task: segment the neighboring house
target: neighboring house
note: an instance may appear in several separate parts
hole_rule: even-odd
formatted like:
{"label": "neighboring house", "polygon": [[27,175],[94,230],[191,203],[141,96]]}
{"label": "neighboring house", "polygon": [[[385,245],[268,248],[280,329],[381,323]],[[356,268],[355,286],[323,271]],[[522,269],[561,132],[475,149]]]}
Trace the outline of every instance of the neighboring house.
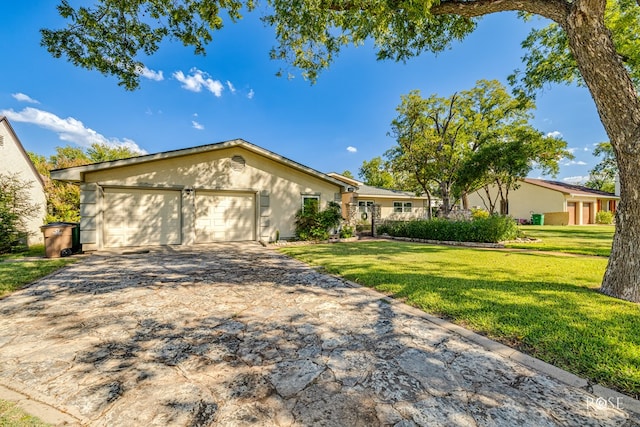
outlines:
{"label": "neighboring house", "polygon": [[30,188],[26,189],[29,202],[37,206],[38,210],[34,216],[27,221],[28,245],[43,243],[44,239],[40,228],[43,224],[44,218],[46,214],[46,198],[43,180],[28,156],[15,132],[6,117],[0,115],[0,173],[7,175],[17,174],[18,179],[31,184]]}
{"label": "neighboring house", "polygon": [[371,207],[375,205],[380,205],[380,220],[406,220],[427,217],[428,201],[427,197],[417,196],[414,193],[397,190],[392,190],[369,186],[357,180],[332,172],[327,175],[343,182],[347,185],[347,192],[342,194],[342,212],[344,217],[353,221],[361,219],[363,213],[367,213],[367,221],[370,219]]}
{"label": "neighboring house", "polygon": [[[508,214],[519,220],[530,220],[532,213],[545,215],[544,223],[551,225],[583,225],[595,223],[596,212],[607,211],[615,212],[620,198],[613,194],[578,185],[568,184],[563,182],[526,178],[519,182],[519,187],[514,190],[510,190],[508,198]],[[469,202],[471,206],[487,209],[487,195],[483,189],[469,195]],[[496,187],[491,187],[490,193],[495,201],[496,193]],[[499,199],[497,205],[499,210]]]}
{"label": "neighboring house", "polygon": [[324,209],[330,201],[340,202],[342,193],[346,190],[346,184],[329,176],[245,141],[239,139],[219,143],[52,171],[53,179],[80,184],[81,242],[85,251],[114,247],[175,244],[182,245],[223,241],[273,241],[278,234],[283,240],[295,236],[294,222],[296,213],[311,200],[317,200],[320,208]]}

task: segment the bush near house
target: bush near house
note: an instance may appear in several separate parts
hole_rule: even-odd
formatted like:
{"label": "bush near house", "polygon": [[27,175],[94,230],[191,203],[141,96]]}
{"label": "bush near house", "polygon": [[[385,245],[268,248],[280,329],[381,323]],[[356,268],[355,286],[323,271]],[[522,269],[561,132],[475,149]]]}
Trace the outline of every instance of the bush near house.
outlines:
{"label": "bush near house", "polygon": [[614,217],[612,212],[608,211],[600,211],[596,213],[596,223],[599,224],[613,224],[613,221]]}
{"label": "bush near house", "polygon": [[320,211],[315,203],[302,208],[296,215],[295,222],[295,232],[298,239],[303,240],[328,240],[331,229],[336,229],[342,220],[340,205],[334,202],[330,202],[326,210]]}
{"label": "bush near house", "polygon": [[486,218],[478,218],[471,221],[454,221],[438,218],[430,220],[396,221],[390,221],[380,224],[377,229],[377,234],[387,234],[391,236],[443,241],[496,243],[502,241],[515,239],[517,232],[517,226],[512,217],[493,215]]}

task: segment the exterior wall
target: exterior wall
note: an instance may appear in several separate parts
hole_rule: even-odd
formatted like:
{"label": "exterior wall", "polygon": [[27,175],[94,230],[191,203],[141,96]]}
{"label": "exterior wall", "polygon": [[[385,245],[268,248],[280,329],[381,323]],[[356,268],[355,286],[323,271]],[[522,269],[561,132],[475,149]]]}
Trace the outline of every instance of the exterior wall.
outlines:
{"label": "exterior wall", "polygon": [[[520,188],[509,191],[509,215],[517,219],[524,219],[529,220],[532,213],[558,212],[562,212],[566,211],[565,197],[563,193],[546,188],[524,182],[521,182]],[[485,206],[486,195],[483,189],[469,195],[469,205],[473,207],[478,206],[484,209],[488,209],[488,202]],[[492,198],[496,197],[497,191],[494,187],[489,190]],[[499,209],[499,200],[498,205],[497,209]]]}
{"label": "exterior wall", "polygon": [[0,173],[5,174],[18,174],[18,178],[23,181],[31,183],[31,187],[27,190],[30,201],[38,206],[40,210],[27,223],[27,231],[29,232],[28,243],[30,245],[44,242],[43,235],[40,228],[43,224],[46,213],[46,198],[41,180],[35,171],[32,164],[15,135],[5,119],[0,122],[0,140],[2,140],[0,147]]}
{"label": "exterior wall", "polygon": [[[427,216],[426,200],[409,198],[405,199],[401,198],[384,198],[372,196],[371,197],[360,195],[352,201],[357,204],[360,201],[373,201],[375,205],[380,205],[381,209],[380,216],[381,220],[405,220],[426,218]],[[412,202],[412,211],[399,213],[394,212],[393,202]]]}
{"label": "exterior wall", "polygon": [[544,214],[544,225],[568,225],[569,221],[569,212],[549,212]]}
{"label": "exterior wall", "polygon": [[[302,195],[319,195],[321,208],[325,208],[329,202],[340,198],[341,187],[239,147],[225,149],[106,170],[87,173],[81,194],[81,204],[84,208],[83,222],[90,227],[82,231],[83,250],[101,247],[101,213],[105,210],[101,205],[100,187],[121,186],[144,188],[184,188],[182,195],[183,244],[191,244],[194,240],[194,225],[193,221],[194,201],[193,193],[202,190],[253,192],[256,198],[256,234],[260,240],[274,240],[278,230],[283,240],[295,236],[294,223],[295,215],[302,205]],[[233,168],[231,161],[232,156],[242,156],[246,165],[240,170]],[[97,201],[95,210],[91,206],[94,195]],[[96,226],[91,225],[94,217]]]}

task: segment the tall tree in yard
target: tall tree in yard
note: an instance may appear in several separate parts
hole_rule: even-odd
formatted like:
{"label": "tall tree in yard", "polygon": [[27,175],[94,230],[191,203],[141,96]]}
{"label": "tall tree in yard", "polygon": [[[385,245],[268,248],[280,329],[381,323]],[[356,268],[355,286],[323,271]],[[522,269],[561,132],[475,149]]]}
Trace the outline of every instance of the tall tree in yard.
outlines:
{"label": "tall tree in yard", "polygon": [[[590,91],[615,153],[620,173],[621,200],[616,219],[617,225],[611,254],[602,287],[604,293],[640,303],[640,254],[634,249],[640,247],[640,158],[640,101],[632,77],[637,77],[639,52],[636,36],[640,27],[637,17],[640,8],[634,0],[610,0],[608,9],[606,0],[434,0],[414,1],[358,0],[346,1],[324,0],[268,0],[273,13],[263,19],[275,28],[278,44],[270,53],[273,58],[286,60],[303,70],[308,78],[315,79],[320,71],[330,65],[343,46],[373,39],[378,49],[378,58],[402,61],[427,51],[437,52],[448,48],[452,41],[462,39],[476,28],[474,18],[504,11],[517,11],[544,17],[553,22],[553,27],[545,34],[532,34],[522,86],[526,90],[535,90],[546,82],[564,82],[579,78]],[[95,8],[80,7],[76,10],[63,0],[58,11],[71,23],[61,30],[43,30],[43,43],[54,56],[65,56],[74,64],[118,76],[121,84],[130,89],[137,87],[143,66],[138,53],[153,54],[167,36],[194,47],[196,53],[204,53],[205,45],[212,40],[211,31],[223,27],[222,11],[232,22],[241,18],[242,7],[251,10],[257,6],[253,0],[177,0],[95,0]],[[553,65],[554,54],[563,61]]]}

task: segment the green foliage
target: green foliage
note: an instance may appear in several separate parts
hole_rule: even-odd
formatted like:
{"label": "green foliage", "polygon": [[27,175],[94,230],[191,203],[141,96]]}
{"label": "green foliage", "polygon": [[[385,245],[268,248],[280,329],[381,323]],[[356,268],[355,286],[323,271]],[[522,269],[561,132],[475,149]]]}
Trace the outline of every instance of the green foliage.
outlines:
{"label": "green foliage", "polygon": [[303,208],[298,211],[295,217],[295,223],[294,221],[296,236],[301,240],[328,240],[330,230],[337,228],[342,219],[341,214],[341,209],[340,205],[334,202],[329,202],[327,208],[321,211],[317,208]]}
{"label": "green foliage", "polygon": [[490,214],[487,210],[475,208],[471,208],[471,215],[472,219],[484,219],[489,218]]}
{"label": "green foliage", "polygon": [[379,225],[376,231],[380,234],[387,234],[391,236],[441,241],[476,242],[495,243],[515,239],[517,231],[517,225],[511,217],[493,215],[486,218],[480,218],[469,221],[455,221],[439,218],[428,220],[398,221],[388,221]]}
{"label": "green foliage", "polygon": [[340,230],[339,234],[340,238],[350,238],[354,236],[355,234],[355,230],[353,226],[345,225],[343,225]]}
{"label": "green foliage", "polygon": [[[537,91],[541,89],[548,83],[559,83],[585,85],[574,57],[570,49],[566,32],[556,23],[551,23],[546,27],[539,29],[533,29],[521,45],[527,51],[523,58],[524,66],[524,72],[517,70],[509,78],[510,83],[515,86],[520,93],[532,96]],[[608,0],[605,13],[605,24],[611,31],[615,47],[618,54],[623,61],[636,88],[640,87],[640,27],[640,10],[635,0]]]}
{"label": "green foliage", "polygon": [[595,147],[593,154],[596,157],[602,157],[600,162],[591,170],[589,179],[585,184],[587,187],[611,193],[615,193],[615,177],[618,173],[618,168],[614,150],[610,142],[601,142]]}
{"label": "green foliage", "polygon": [[343,176],[349,178],[355,179],[355,178],[352,173],[348,170],[344,170],[341,174]]}
{"label": "green foliage", "polygon": [[20,179],[19,174],[4,174],[0,173],[0,254],[11,252],[15,248],[22,247],[21,241],[28,235],[27,230],[27,222],[36,216],[39,209],[37,205],[30,202],[29,190],[32,186],[31,182]]}
{"label": "green foliage", "polygon": [[196,54],[204,54],[206,45],[212,41],[211,31],[223,28],[222,9],[233,23],[241,18],[240,11],[243,6],[250,10],[253,6],[253,1],[220,0],[216,1],[204,0],[181,0],[177,1],[161,0],[132,1],[110,0],[99,0],[94,7],[72,7],[68,0],[62,0],[57,8],[59,13],[68,23],[67,27],[59,30],[41,29],[42,43],[53,56],[57,58],[64,56],[74,65],[89,69],[95,69],[106,75],[115,75],[119,80],[119,84],[129,90],[137,89],[144,64],[138,59],[143,55],[151,55],[157,51],[163,39],[168,38],[181,41],[185,46],[192,46]]}
{"label": "green foliage", "polygon": [[612,212],[608,211],[600,211],[596,213],[596,217],[595,220],[597,224],[613,224],[614,216]]}
{"label": "green foliage", "polygon": [[529,124],[534,106],[532,101],[511,96],[503,85],[496,81],[479,80],[474,88],[444,98],[434,95],[423,99],[419,91],[413,91],[402,97],[402,103],[397,109],[399,115],[392,123],[392,133],[398,144],[386,153],[393,170],[402,171],[414,177],[425,193],[430,194],[435,184],[443,201],[443,211],[446,216],[461,196],[490,184],[500,186],[499,194],[507,199],[509,190],[515,188],[519,179],[524,177],[532,170],[534,163],[546,173],[558,173],[560,159],[571,157],[563,140],[547,137]]}
{"label": "green foliage", "polygon": [[395,180],[391,173],[389,172],[388,167],[381,157],[376,157],[368,161],[363,161],[358,173],[359,177],[364,180],[365,184],[371,186],[390,189],[396,189]]}

